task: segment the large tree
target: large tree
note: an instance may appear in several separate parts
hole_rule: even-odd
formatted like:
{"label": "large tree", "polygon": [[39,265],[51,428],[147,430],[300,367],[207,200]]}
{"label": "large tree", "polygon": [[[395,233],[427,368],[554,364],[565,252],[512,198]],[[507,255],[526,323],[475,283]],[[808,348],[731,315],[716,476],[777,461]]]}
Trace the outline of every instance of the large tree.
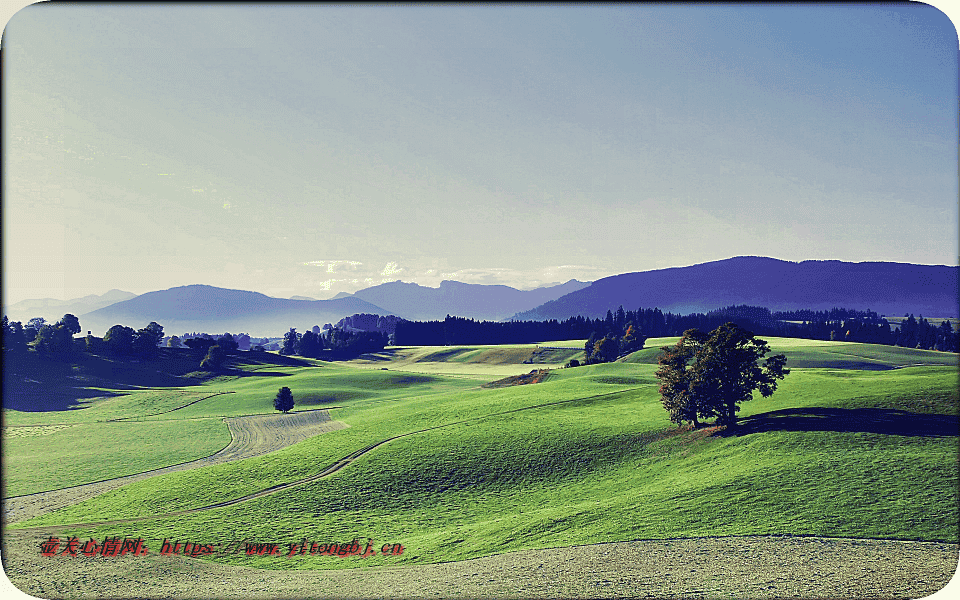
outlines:
{"label": "large tree", "polygon": [[675,346],[662,348],[663,352],[658,360],[659,368],[655,375],[661,380],[659,390],[664,408],[669,412],[671,421],[675,423],[692,422],[696,428],[700,426],[699,417],[712,417],[712,410],[697,394],[698,390],[691,385],[691,372],[690,365],[706,338],[705,334],[696,329],[691,329],[686,331]]}
{"label": "large tree", "polygon": [[687,330],[675,346],[663,348],[656,377],[661,379],[660,393],[665,408],[670,412],[672,421],[679,423],[686,421],[699,425],[699,418],[715,417],[718,425],[735,426],[740,403],[751,399],[754,391],[760,391],[762,396],[769,397],[777,388],[777,382],[790,372],[785,367],[786,359],[785,355],[775,355],[760,362],[770,351],[767,342],[757,338],[750,332],[728,322],[706,335],[698,330]]}

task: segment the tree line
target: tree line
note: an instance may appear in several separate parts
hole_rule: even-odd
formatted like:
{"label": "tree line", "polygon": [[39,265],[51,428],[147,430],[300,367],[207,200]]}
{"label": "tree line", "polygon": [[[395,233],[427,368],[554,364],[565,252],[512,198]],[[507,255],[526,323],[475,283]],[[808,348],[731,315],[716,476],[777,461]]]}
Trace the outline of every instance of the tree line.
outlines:
{"label": "tree line", "polygon": [[4,314],[2,321],[3,350],[15,353],[26,352],[31,346],[40,356],[67,358],[83,350],[93,353],[110,352],[117,355],[151,358],[157,355],[159,343],[163,337],[163,327],[154,321],[139,330],[120,325],[112,326],[100,339],[89,334],[81,340],[73,337],[82,331],[78,318],[74,315],[68,313],[57,323],[47,323],[43,317],[32,318],[25,327],[18,321],[11,322]]}
{"label": "tree line", "polygon": [[[835,308],[828,311],[811,311],[773,312],[763,307],[742,305],[727,307],[706,313],[682,315],[662,311],[658,308],[625,311],[621,305],[616,311],[608,310],[605,317],[594,319],[578,316],[563,320],[494,322],[476,320],[448,315],[443,321],[398,321],[393,339],[396,345],[486,345],[532,343],[576,339],[593,338],[594,342],[609,337],[622,341],[629,326],[633,325],[635,338],[671,337],[680,336],[689,329],[711,331],[729,322],[748,328],[757,335],[870,343],[954,352],[960,351],[960,329],[955,329],[948,320],[935,327],[922,317],[917,319],[907,314],[901,326],[895,328],[884,318],[874,312]],[[609,356],[610,342],[600,354]],[[592,350],[587,352],[588,359],[593,354]]]}
{"label": "tree line", "polygon": [[340,360],[354,358],[364,353],[381,351],[388,343],[390,335],[382,331],[369,331],[347,330],[335,327],[324,332],[307,331],[301,334],[292,327],[284,336],[279,353],[283,355],[297,355],[310,358],[327,358]]}

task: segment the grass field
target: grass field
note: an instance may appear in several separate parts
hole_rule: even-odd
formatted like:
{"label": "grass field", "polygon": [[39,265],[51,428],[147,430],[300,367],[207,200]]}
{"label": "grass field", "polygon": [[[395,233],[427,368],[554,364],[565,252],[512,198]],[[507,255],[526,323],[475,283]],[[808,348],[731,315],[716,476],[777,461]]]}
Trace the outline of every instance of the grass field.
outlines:
{"label": "grass field", "polygon": [[[363,566],[449,561],[520,549],[639,539],[756,534],[783,534],[958,541],[958,379],[956,355],[872,345],[771,338],[773,351],[786,353],[791,370],[775,395],[744,403],[739,432],[679,429],[670,423],[657,395],[656,354],[677,338],[648,339],[646,348],[617,363],[554,370],[543,383],[491,389],[480,384],[539,368],[559,366],[583,351],[581,343],[502,347],[397,348],[345,363],[305,361],[303,365],[235,365],[235,373],[192,386],[130,390],[89,403],[87,409],[41,413],[5,410],[4,452],[6,491],[46,489],[202,456],[226,444],[220,417],[272,412],[272,399],[281,384],[293,390],[298,410],[330,406],[332,417],[351,425],[264,456],[148,479],[11,527],[64,524],[63,535],[141,537],[154,549],[166,538],[207,544],[247,539],[286,546],[304,539],[321,542],[367,541],[403,543],[404,555],[364,559]],[[396,436],[329,477],[227,507],[165,518],[170,512],[207,505],[312,476],[351,452]],[[209,559],[274,569],[337,568],[362,564],[309,555],[288,559],[226,555]],[[77,527],[67,524],[147,517],[137,522]],[[26,425],[47,426],[43,435],[10,434]],[[106,421],[139,416],[144,420]]]}

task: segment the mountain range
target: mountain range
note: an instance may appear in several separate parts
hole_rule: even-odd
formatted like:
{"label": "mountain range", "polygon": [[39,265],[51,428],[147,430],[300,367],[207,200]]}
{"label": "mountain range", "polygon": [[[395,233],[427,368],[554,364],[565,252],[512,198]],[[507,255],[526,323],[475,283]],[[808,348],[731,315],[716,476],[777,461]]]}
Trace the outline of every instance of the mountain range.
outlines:
{"label": "mountain range", "polygon": [[532,309],[542,304],[591,285],[574,279],[562,284],[528,290],[519,290],[509,286],[472,284],[443,280],[437,289],[399,281],[386,283],[360,290],[352,295],[410,320],[443,320],[448,314],[482,320],[503,320],[518,312]]}
{"label": "mountain range", "polygon": [[113,289],[101,295],[91,295],[69,300],[58,300],[49,298],[41,299],[28,299],[3,307],[4,314],[14,321],[21,321],[25,324],[27,320],[36,317],[43,317],[49,322],[55,322],[67,314],[81,315],[116,303],[136,297],[135,293]]}
{"label": "mountain range", "polygon": [[689,266],[621,274],[588,283],[576,281],[525,291],[502,285],[485,285],[443,281],[437,289],[399,281],[386,283],[326,300],[273,298],[257,292],[191,285],[137,295],[117,290],[67,301],[27,300],[5,307],[5,315],[24,322],[35,315],[55,321],[67,312],[79,316],[82,329],[100,335],[117,323],[140,329],[152,321],[162,324],[168,334],[191,332],[245,332],[257,337],[277,337],[293,327],[301,331],[359,313],[396,316],[411,320],[442,320],[448,315],[484,320],[562,320],[572,316],[603,317],[607,310],[647,308],[682,314],[708,311],[727,306],[746,304],[780,310],[844,308],[875,311],[881,315],[900,316],[909,313],[931,317],[960,317],[959,267],[882,262],[803,261],[798,263],[763,257],[738,257]]}
{"label": "mountain range", "polygon": [[293,326],[301,332],[317,325],[336,322],[344,316],[360,313],[392,314],[357,297],[326,300],[301,300],[274,298],[257,292],[227,289],[204,285],[190,285],[151,292],[78,316],[83,330],[101,334],[114,324],[122,324],[139,329],[152,321],[160,323],[168,335],[189,332],[223,333],[227,331],[235,333],[245,332],[255,336],[280,336]]}
{"label": "mountain range", "polygon": [[898,316],[908,313],[930,317],[960,317],[959,267],[883,262],[802,261],[798,263],[763,257],[736,257],[691,266],[622,274],[597,280],[587,287],[513,316],[514,320],[559,320],[576,315],[597,318],[621,305],[626,309],[659,308],[663,311],[684,314],[743,304],[766,307],[772,311],[805,309],[826,310],[837,307],[874,311],[881,315]]}

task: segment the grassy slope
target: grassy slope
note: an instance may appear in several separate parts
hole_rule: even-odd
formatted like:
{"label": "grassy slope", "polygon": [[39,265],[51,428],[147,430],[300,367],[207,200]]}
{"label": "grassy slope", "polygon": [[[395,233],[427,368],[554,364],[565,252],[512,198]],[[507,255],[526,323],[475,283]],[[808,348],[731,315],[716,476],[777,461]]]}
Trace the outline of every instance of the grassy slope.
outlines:
{"label": "grassy slope", "polygon": [[132,474],[188,461],[217,452],[230,442],[230,433],[220,419],[211,418],[184,422],[147,422],[79,423],[61,428],[53,426],[12,428],[4,431],[3,450],[4,465],[3,477],[5,496],[16,496],[66,487]]}
{"label": "grassy slope", "polygon": [[[403,543],[409,551],[384,563],[456,560],[514,549],[645,538],[770,533],[832,535],[957,541],[957,436],[917,426],[898,436],[880,432],[855,419],[840,426],[826,418],[809,427],[808,414],[780,421],[773,430],[728,437],[708,436],[709,431],[683,432],[671,426],[659,404],[647,349],[621,363],[557,371],[545,383],[494,390],[477,390],[475,382],[458,378],[433,378],[397,388],[395,372],[341,365],[296,370],[278,378],[293,389],[314,390],[319,406],[331,389],[341,390],[333,417],[350,423],[349,429],[322,435],[268,456],[146,480],[28,523],[49,524],[155,514],[236,497],[272,484],[308,476],[355,449],[397,434],[468,420],[386,443],[333,476],[243,504],[183,517],[99,528],[77,528],[64,534],[142,536],[155,546],[165,537],[209,543],[247,538],[263,542],[291,543],[304,537],[322,542],[358,538]],[[741,416],[748,417],[789,409],[795,412],[830,409],[860,418],[860,409],[900,409],[912,413],[957,414],[957,369],[932,366],[882,371],[795,369],[773,397],[745,403]],[[770,340],[775,349],[794,353],[794,358],[834,365],[837,350],[860,346],[858,361],[912,364],[946,355],[851,344]],[[252,402],[278,386],[276,378],[238,378],[239,393],[194,404],[195,414],[249,409]],[[302,557],[292,560],[241,556],[218,559],[271,568],[335,567],[341,564],[328,557]],[[369,558],[363,564],[380,564],[381,558]],[[655,348],[672,340],[652,340]]]}
{"label": "grassy slope", "polygon": [[272,400],[281,384],[296,390],[294,411],[329,406],[352,400],[364,400],[370,407],[408,395],[475,386],[477,382],[415,374],[369,371],[356,378],[356,370],[314,361],[307,367],[268,365],[253,362],[237,365],[237,373],[209,379],[202,385],[185,388],[125,390],[119,395],[91,399],[82,409],[47,412],[4,411],[3,457],[8,468],[2,470],[6,496],[14,496],[61,488],[154,469],[210,455],[230,443],[230,433],[220,417],[274,412]]}

